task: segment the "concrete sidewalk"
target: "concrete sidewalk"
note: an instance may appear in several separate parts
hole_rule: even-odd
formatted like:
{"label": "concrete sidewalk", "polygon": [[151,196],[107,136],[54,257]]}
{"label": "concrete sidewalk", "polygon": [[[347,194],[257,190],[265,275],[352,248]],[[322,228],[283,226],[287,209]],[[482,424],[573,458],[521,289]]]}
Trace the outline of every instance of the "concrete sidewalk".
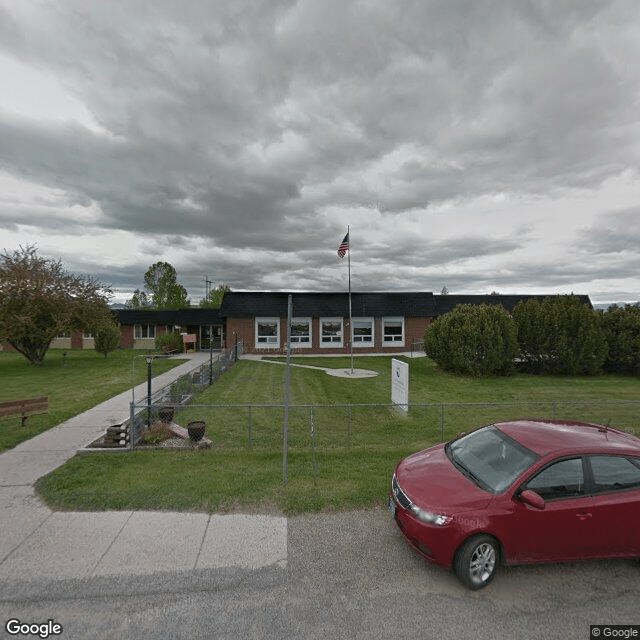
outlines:
{"label": "concrete sidewalk", "polygon": [[[132,511],[114,512],[80,512],[52,511],[35,494],[33,486],[36,481],[74,456],[78,450],[104,434],[107,426],[120,425],[128,419],[132,394],[129,390],[31,439],[0,455],[0,580],[5,581],[121,575],[144,575],[168,571],[191,571],[199,569],[226,567],[257,568],[274,565],[285,566],[287,557],[287,518],[238,514],[225,515],[189,513]],[[163,387],[209,360],[209,353],[189,353],[189,361],[153,379],[153,390]],[[136,399],[146,395],[146,382],[135,388]]]}

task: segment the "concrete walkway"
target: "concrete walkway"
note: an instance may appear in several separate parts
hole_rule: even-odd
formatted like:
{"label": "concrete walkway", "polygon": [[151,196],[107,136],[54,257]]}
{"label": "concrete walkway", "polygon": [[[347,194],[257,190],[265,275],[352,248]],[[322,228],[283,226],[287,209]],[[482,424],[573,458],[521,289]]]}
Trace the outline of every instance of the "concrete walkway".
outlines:
{"label": "concrete walkway", "polygon": [[[129,390],[31,439],[0,455],[0,581],[79,578],[120,575],[145,575],[168,571],[187,571],[225,567],[258,568],[274,565],[285,566],[287,558],[287,518],[239,514],[221,515],[214,514],[134,511],[88,512],[51,511],[36,495],[33,486],[36,481],[74,456],[78,450],[104,434],[107,426],[120,425],[128,419],[132,394]],[[152,392],[208,361],[209,353],[188,354],[189,361],[153,379]],[[146,382],[134,389],[136,399],[146,395]]]}

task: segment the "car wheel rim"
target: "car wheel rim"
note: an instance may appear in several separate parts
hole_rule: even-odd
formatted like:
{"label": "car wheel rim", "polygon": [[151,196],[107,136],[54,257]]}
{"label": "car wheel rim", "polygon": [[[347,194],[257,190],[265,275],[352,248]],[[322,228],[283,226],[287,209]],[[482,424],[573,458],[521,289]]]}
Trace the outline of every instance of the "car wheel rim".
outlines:
{"label": "car wheel rim", "polygon": [[488,581],[493,574],[496,562],[496,555],[494,547],[490,544],[484,543],[477,546],[471,557],[470,566],[470,576],[473,583],[478,584],[482,584]]}

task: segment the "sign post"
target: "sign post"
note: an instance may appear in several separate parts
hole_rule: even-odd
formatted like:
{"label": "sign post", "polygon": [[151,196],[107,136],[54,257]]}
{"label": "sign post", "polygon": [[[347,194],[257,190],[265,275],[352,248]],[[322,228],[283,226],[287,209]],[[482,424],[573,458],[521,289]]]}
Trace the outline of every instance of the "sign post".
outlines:
{"label": "sign post", "polygon": [[391,382],[391,389],[392,403],[402,410],[408,413],[409,397],[409,366],[406,362],[398,360],[394,358],[391,362],[392,363]]}

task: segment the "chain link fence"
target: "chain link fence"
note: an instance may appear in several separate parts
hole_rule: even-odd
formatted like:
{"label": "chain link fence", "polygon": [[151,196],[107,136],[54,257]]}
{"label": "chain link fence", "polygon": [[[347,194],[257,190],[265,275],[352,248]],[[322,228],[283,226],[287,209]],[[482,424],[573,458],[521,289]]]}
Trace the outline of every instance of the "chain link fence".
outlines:
{"label": "chain link fence", "polygon": [[[288,445],[291,450],[315,448],[322,449],[426,446],[451,439],[461,433],[483,425],[502,421],[522,419],[553,419],[592,422],[640,435],[640,401],[551,401],[545,402],[501,403],[459,403],[411,404],[407,413],[392,405],[293,405],[289,407]],[[192,404],[183,409],[176,421],[184,425],[193,420],[205,421],[207,425],[207,436],[214,444],[227,450],[277,450],[282,448],[284,412],[284,405],[212,405]]]}

